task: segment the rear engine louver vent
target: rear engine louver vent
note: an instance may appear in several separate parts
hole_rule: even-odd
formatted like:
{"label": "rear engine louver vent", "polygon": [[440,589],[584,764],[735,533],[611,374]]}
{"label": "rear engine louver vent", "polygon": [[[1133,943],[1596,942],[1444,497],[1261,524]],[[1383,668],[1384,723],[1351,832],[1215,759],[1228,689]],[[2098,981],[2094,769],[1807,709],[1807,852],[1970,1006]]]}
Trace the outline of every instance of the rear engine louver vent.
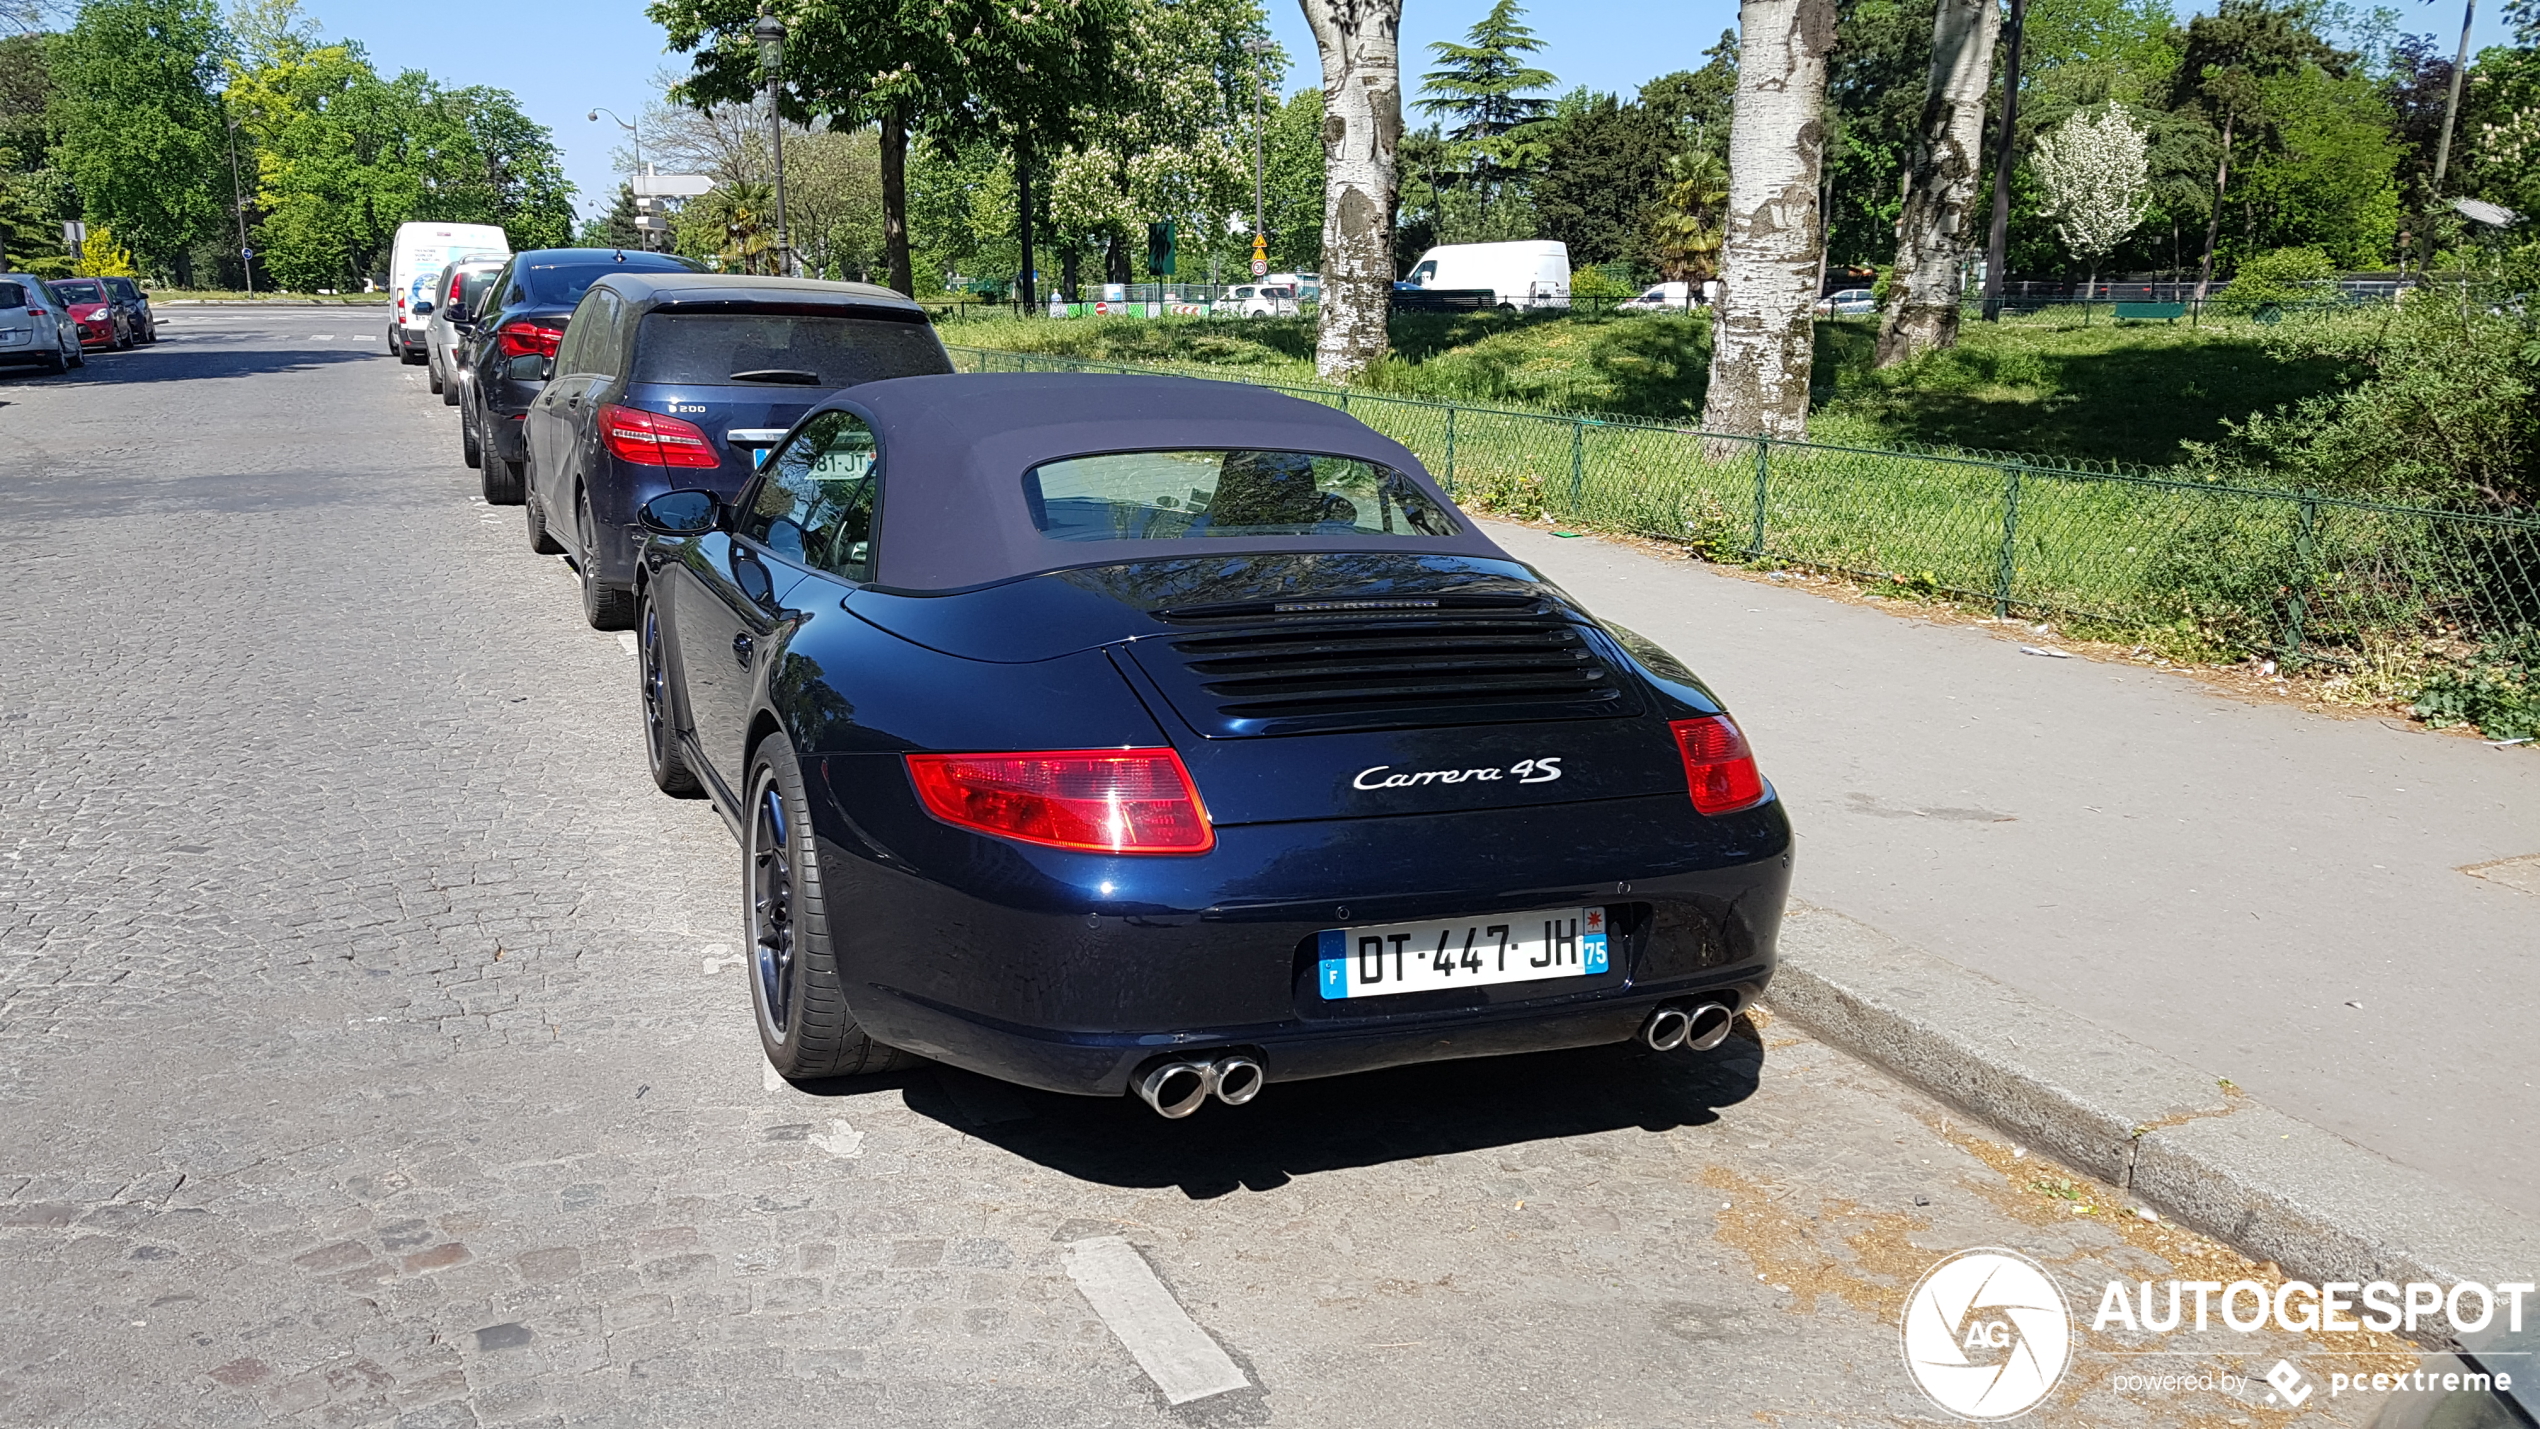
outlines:
{"label": "rear engine louver vent", "polygon": [[1178,710],[1206,733],[1217,736],[1600,717],[1638,712],[1585,631],[1535,602],[1520,606],[1308,614],[1275,620],[1174,617],[1178,623],[1218,627],[1140,643],[1141,664],[1163,685]]}

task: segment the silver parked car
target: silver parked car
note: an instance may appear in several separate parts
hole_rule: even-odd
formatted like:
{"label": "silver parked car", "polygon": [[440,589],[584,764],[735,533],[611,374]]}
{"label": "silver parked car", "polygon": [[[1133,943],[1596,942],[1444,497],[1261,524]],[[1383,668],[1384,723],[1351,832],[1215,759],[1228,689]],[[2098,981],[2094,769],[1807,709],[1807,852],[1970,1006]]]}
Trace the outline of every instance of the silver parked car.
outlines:
{"label": "silver parked car", "polygon": [[85,365],[77,326],[41,279],[28,274],[0,272],[0,364],[18,365],[33,364],[52,374]]}
{"label": "silver parked car", "polygon": [[472,328],[472,310],[482,304],[484,290],[505,265],[501,259],[452,262],[441,270],[424,302],[428,318],[425,335],[429,386],[450,407],[461,402],[460,382],[467,365],[457,350]]}

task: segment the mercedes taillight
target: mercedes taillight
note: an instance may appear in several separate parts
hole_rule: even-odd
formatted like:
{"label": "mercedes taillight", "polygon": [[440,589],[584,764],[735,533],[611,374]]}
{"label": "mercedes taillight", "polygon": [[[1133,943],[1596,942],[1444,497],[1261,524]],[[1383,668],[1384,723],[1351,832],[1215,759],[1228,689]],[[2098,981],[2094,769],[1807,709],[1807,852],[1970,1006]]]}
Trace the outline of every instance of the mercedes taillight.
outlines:
{"label": "mercedes taillight", "polygon": [[717,468],[722,462],[712,442],[700,428],[683,420],[635,408],[610,404],[601,406],[596,415],[603,444],[611,454],[625,461],[644,465],[685,468]]}

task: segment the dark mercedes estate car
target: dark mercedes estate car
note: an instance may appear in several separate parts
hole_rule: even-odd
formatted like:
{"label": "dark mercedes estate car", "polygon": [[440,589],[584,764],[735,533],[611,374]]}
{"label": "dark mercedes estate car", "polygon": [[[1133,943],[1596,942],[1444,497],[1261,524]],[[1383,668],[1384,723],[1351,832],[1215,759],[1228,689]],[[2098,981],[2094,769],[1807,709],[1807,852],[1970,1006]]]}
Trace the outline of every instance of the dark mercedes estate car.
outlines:
{"label": "dark mercedes estate car", "polygon": [[739,838],[756,1021],[773,1067],[796,1079],[878,1070],[904,1050],[1043,1089],[1141,1097],[1168,1117],[1252,1098],[1266,1084],[1408,1063],[1641,1039],[1656,1048],[1715,1046],[1770,980],[1789,876],[1792,834],[1740,731],[1699,678],[1662,650],[1593,616],[1481,533],[1400,445],[1333,409],[1235,383],[1084,375],[959,375],[875,381],[820,402],[740,492],[671,491],[642,509],[640,672],[653,777],[665,791],[709,795]]}
{"label": "dark mercedes estate car", "polygon": [[597,629],[623,629],[633,624],[633,571],[640,533],[634,513],[646,501],[675,487],[705,488],[729,498],[752,476],[754,461],[816,403],[838,389],[881,378],[951,372],[950,360],[920,306],[888,289],[867,285],[769,277],[681,273],[612,273],[594,282],[572,314],[549,380],[527,413],[526,519],[532,548],[546,554],[569,548],[580,576],[586,618]]}
{"label": "dark mercedes estate car", "polygon": [[483,499],[492,504],[518,504],[523,499],[524,421],[529,406],[543,388],[571,313],[592,283],[613,272],[700,270],[694,261],[666,254],[603,249],[548,249],[513,254],[472,313],[468,338],[457,354],[466,369],[459,379],[462,455],[467,465],[480,468]]}

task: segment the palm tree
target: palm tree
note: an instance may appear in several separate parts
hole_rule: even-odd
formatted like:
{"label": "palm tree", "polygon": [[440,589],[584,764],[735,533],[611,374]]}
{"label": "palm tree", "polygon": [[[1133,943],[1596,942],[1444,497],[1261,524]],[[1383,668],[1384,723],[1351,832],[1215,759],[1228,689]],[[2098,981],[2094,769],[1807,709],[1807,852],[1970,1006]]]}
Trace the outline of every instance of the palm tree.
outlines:
{"label": "palm tree", "polygon": [[1699,283],[1717,275],[1723,242],[1722,209],[1728,198],[1728,169],[1720,154],[1706,146],[1698,146],[1667,160],[1665,185],[1647,220],[1649,247],[1664,280]]}

